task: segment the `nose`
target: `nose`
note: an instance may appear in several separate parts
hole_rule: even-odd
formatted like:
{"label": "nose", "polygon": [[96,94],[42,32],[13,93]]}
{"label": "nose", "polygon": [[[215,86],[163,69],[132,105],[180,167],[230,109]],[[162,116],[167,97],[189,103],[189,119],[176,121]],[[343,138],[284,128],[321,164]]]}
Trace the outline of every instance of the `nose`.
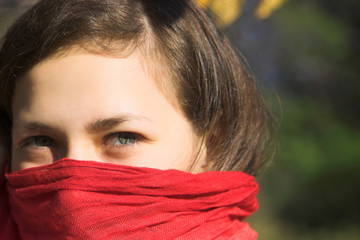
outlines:
{"label": "nose", "polygon": [[83,160],[103,162],[97,151],[97,149],[95,145],[90,142],[73,142],[68,145],[65,157],[70,159],[79,160]]}

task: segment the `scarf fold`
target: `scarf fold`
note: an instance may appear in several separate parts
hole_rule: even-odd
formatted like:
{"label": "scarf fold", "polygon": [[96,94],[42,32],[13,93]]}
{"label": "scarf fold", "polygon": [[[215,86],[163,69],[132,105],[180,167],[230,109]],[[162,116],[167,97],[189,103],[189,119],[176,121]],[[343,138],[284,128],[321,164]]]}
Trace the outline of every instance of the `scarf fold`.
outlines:
{"label": "scarf fold", "polygon": [[[5,174],[7,191],[3,189],[9,200],[9,213],[0,217],[0,238],[13,240],[20,238],[25,240],[102,239],[232,239],[251,240],[256,239],[257,235],[243,219],[257,210],[258,206],[256,195],[258,191],[258,186],[253,177],[241,172],[207,172],[196,174],[175,170],[164,170],[67,159],[63,159],[52,164]],[[1,207],[6,207],[7,202],[0,199]]]}

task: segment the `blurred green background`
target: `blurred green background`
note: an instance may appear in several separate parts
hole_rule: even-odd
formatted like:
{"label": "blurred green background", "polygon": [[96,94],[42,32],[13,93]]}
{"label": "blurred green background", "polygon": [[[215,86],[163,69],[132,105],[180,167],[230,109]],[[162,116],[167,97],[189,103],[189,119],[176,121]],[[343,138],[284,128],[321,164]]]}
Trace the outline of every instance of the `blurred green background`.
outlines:
{"label": "blurred green background", "polygon": [[[244,55],[252,71],[261,84],[265,96],[278,119],[280,127],[278,135],[280,146],[274,159],[258,176],[261,188],[259,196],[260,210],[249,219],[250,224],[259,234],[259,240],[344,240],[360,240],[360,124],[360,43],[360,1],[356,0],[282,0],[220,0],[213,10],[216,14],[226,14],[229,8],[217,9],[221,5],[237,4],[239,8],[234,12],[239,16],[223,29]],[[1,36],[12,21],[35,1],[0,0],[0,34]],[[255,13],[263,2],[281,2],[269,17],[256,17]],[[212,0],[202,0],[208,5]]]}
{"label": "blurred green background", "polygon": [[[259,19],[253,16],[260,1],[248,0],[244,3],[241,16],[231,25],[225,29],[247,60],[254,74],[263,86],[263,90],[280,124],[279,137],[280,146],[277,154],[271,164],[258,175],[261,188],[259,196],[260,209],[249,221],[259,234],[259,239],[270,240],[324,240],[351,240],[360,239],[360,86],[360,1],[352,0],[289,0],[284,3],[266,19]],[[277,94],[281,103],[277,103]]]}

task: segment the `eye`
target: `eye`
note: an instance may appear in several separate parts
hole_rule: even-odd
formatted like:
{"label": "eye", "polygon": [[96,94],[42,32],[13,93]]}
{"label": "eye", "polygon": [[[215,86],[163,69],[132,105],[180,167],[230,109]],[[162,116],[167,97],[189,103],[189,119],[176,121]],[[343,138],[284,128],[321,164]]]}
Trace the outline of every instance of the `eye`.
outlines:
{"label": "eye", "polygon": [[24,141],[21,145],[21,147],[37,147],[35,148],[47,147],[54,146],[54,140],[51,138],[47,136],[34,136],[29,138],[28,138],[24,140]]}
{"label": "eye", "polygon": [[107,136],[104,142],[104,145],[108,146],[112,146],[125,147],[131,146],[135,144],[143,138],[139,135],[140,134],[129,132],[121,132],[117,133],[114,133]]}

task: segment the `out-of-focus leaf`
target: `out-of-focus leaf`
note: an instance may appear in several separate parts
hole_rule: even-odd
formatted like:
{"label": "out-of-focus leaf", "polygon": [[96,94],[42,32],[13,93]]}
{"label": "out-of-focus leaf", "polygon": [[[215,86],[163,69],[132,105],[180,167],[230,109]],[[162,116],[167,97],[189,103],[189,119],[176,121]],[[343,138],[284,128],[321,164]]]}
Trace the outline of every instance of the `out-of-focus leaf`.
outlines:
{"label": "out-of-focus leaf", "polygon": [[260,19],[265,19],[269,17],[272,13],[283,5],[287,0],[261,0],[255,12],[255,16]]}
{"label": "out-of-focus leaf", "polygon": [[200,6],[206,10],[210,10],[211,12],[215,14],[216,18],[215,20],[217,25],[220,27],[225,27],[229,25],[234,22],[241,13],[242,7],[245,1],[246,0],[225,0],[227,1],[221,0],[197,0]]}

